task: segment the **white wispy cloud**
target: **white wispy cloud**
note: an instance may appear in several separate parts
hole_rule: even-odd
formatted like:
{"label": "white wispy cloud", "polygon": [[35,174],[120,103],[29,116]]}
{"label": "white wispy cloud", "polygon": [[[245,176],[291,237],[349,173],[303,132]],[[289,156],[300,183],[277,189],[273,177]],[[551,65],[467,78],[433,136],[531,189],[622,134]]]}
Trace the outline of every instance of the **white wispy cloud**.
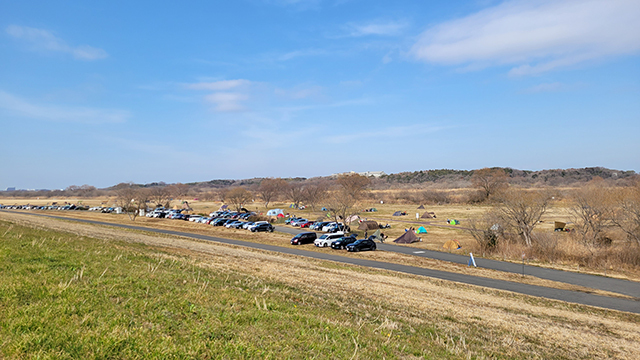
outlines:
{"label": "white wispy cloud", "polygon": [[0,90],[0,111],[3,110],[12,115],[39,120],[74,123],[96,124],[107,123],[119,123],[126,122],[131,115],[128,111],[113,109],[106,109],[86,107],[79,107],[36,104],[8,93]]}
{"label": "white wispy cloud", "polygon": [[363,23],[347,23],[346,28],[349,36],[357,37],[373,35],[384,36],[394,36],[399,35],[408,27],[408,22],[404,21],[373,21],[375,22]]}
{"label": "white wispy cloud", "polygon": [[215,110],[219,112],[235,112],[244,110],[244,107],[241,102],[248,99],[248,95],[242,93],[224,92],[218,92],[205,96],[205,101],[215,105]]}
{"label": "white wispy cloud", "polygon": [[57,52],[71,54],[75,59],[82,60],[94,60],[106,58],[108,55],[106,51],[102,49],[86,45],[74,46],[69,45],[63,40],[57,37],[52,33],[46,30],[22,26],[11,25],[6,28],[6,33],[12,37],[18,39],[27,43],[30,49],[34,51],[47,52]]}
{"label": "white wispy cloud", "polygon": [[246,110],[242,103],[242,102],[248,99],[249,86],[253,84],[251,81],[244,79],[236,79],[232,80],[222,80],[210,82],[201,82],[188,84],[184,84],[184,87],[191,90],[197,90],[216,91],[203,97],[206,103],[214,105],[214,110],[218,112],[236,112]]}
{"label": "white wispy cloud", "polygon": [[187,84],[185,86],[186,88],[194,90],[210,90],[214,91],[227,90],[249,85],[252,83],[248,80],[244,79],[236,79],[234,80],[225,80],[210,82],[203,82]]}
{"label": "white wispy cloud", "polygon": [[431,63],[463,66],[469,70],[499,65],[511,65],[510,75],[518,76],[536,74],[567,66],[608,57],[638,53],[640,49],[640,1],[634,0],[540,0],[528,1],[518,0],[506,2],[465,17],[439,24],[425,31],[414,45],[411,52],[415,58]]}

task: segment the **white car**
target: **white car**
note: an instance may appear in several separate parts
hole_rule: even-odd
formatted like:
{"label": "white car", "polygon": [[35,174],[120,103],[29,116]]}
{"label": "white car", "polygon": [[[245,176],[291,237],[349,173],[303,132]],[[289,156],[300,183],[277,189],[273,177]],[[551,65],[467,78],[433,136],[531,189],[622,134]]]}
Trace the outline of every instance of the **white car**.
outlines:
{"label": "white car", "polygon": [[188,221],[193,222],[200,222],[198,221],[204,217],[201,216],[190,216],[188,220]]}
{"label": "white car", "polygon": [[329,247],[333,241],[334,241],[344,236],[344,232],[339,232],[335,233],[329,234],[324,234],[322,235],[314,241],[314,245],[317,247]]}
{"label": "white car", "polygon": [[337,223],[335,222],[331,222],[322,227],[321,231],[326,232],[334,225]]}

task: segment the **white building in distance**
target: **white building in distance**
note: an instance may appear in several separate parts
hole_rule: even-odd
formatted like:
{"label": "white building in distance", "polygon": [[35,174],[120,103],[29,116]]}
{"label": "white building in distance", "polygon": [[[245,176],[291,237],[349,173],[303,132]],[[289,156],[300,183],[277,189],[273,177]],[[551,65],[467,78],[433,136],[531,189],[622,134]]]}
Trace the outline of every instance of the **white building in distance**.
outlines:
{"label": "white building in distance", "polygon": [[340,175],[347,175],[356,174],[367,177],[373,177],[378,178],[387,174],[383,171],[373,171],[359,172],[349,171],[351,172],[346,172],[342,173],[332,174],[331,177],[336,177]]}

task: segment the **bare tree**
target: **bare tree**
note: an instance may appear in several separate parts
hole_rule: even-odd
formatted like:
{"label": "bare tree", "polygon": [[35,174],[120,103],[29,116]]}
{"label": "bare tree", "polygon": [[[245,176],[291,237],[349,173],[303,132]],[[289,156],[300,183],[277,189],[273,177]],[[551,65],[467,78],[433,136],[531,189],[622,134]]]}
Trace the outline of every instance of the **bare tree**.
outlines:
{"label": "bare tree", "polygon": [[471,181],[474,187],[479,188],[485,200],[493,196],[504,190],[508,187],[508,178],[504,170],[499,168],[482,168],[484,169],[475,170],[471,178]]}
{"label": "bare tree", "polygon": [[580,239],[584,244],[589,246],[610,244],[610,240],[606,235],[606,230],[609,226],[614,213],[614,199],[612,189],[608,188],[600,177],[590,181],[586,186],[575,191],[572,196],[572,204],[570,208],[575,224],[575,230]]}
{"label": "bare tree", "polygon": [[165,208],[169,208],[171,200],[170,201],[171,195],[170,189],[166,186],[156,186],[149,189],[151,199],[157,206],[161,206]]}
{"label": "bare tree", "polygon": [[279,196],[287,186],[286,181],[280,178],[267,178],[262,180],[258,189],[257,192],[265,204],[265,207],[268,207],[268,204]]}
{"label": "bare tree", "polygon": [[300,205],[304,200],[306,195],[303,183],[297,182],[292,182],[287,185],[285,191],[286,195],[293,203],[296,209],[298,209]]}
{"label": "bare tree", "polygon": [[149,193],[148,189],[135,187],[133,184],[129,184],[121,183],[116,186],[116,203],[128,216],[130,220],[134,221],[140,212],[141,209],[146,209],[146,203],[149,199]]}
{"label": "bare tree", "polygon": [[243,208],[244,204],[254,199],[252,193],[243,187],[237,187],[231,189],[226,192],[225,200],[231,204],[238,212]]}
{"label": "bare tree", "polygon": [[189,189],[189,186],[185,184],[179,183],[167,186],[170,193],[170,197],[177,199],[181,199],[185,197],[188,193]]}
{"label": "bare tree", "polygon": [[341,220],[345,222],[346,225],[349,225],[349,219],[353,216],[359,214],[360,210],[357,206],[359,200],[363,198],[370,183],[370,179],[366,177],[356,174],[352,174],[348,175],[343,175],[337,178],[337,188],[332,191],[329,199],[328,208],[331,211],[336,222]]}
{"label": "bare tree", "polygon": [[504,233],[505,225],[503,219],[497,211],[491,210],[485,213],[484,213],[482,217],[478,219],[471,219],[468,221],[469,227],[467,231],[471,234],[478,244],[483,253],[492,251],[499,243],[500,239],[504,237]]}
{"label": "bare tree", "polygon": [[312,210],[315,211],[317,205],[326,199],[329,186],[328,182],[323,180],[319,180],[309,183],[305,187],[304,201],[311,206]]}
{"label": "bare tree", "polygon": [[499,198],[501,204],[496,208],[498,212],[504,220],[515,232],[521,239],[526,246],[532,246],[532,232],[546,211],[549,203],[549,197],[546,192],[532,191],[528,191],[510,188],[501,194]]}
{"label": "bare tree", "polygon": [[638,245],[640,245],[640,179],[637,179],[634,184],[630,187],[622,189],[617,195],[617,201],[618,207],[615,214],[612,218],[614,223],[627,235],[628,240],[635,242]]}

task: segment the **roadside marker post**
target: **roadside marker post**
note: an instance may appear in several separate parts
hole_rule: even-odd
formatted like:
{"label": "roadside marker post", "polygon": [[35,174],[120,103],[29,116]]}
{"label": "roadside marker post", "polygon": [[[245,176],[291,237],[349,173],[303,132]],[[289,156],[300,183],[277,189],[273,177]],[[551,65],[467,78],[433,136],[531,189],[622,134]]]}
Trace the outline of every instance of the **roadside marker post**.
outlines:
{"label": "roadside marker post", "polygon": [[474,265],[472,266],[477,267],[475,260],[472,253],[470,251],[470,257],[468,262],[468,266]]}
{"label": "roadside marker post", "polygon": [[524,273],[524,269],[525,263],[524,265],[525,258],[525,254],[523,251],[522,256],[522,277],[526,276],[525,275]]}

